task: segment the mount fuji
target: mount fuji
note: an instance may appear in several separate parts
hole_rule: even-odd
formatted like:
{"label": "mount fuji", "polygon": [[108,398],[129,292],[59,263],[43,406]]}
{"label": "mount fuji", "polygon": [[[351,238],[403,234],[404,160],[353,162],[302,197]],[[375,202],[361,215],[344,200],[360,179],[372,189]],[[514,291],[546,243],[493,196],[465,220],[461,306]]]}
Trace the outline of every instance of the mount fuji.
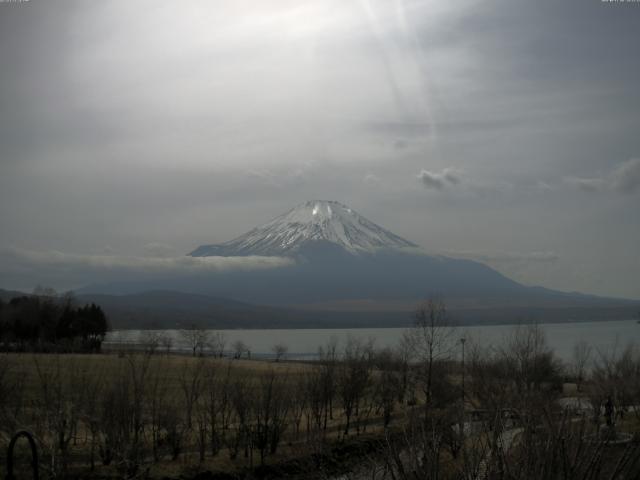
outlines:
{"label": "mount fuji", "polygon": [[219,245],[204,245],[191,252],[190,256],[245,256],[249,255],[288,256],[298,254],[321,243],[330,244],[352,254],[374,253],[384,249],[396,249],[418,248],[416,244],[404,239],[368,220],[350,208],[336,201],[307,201],[263,225],[253,229],[237,238]]}
{"label": "mount fuji", "polygon": [[[475,261],[428,254],[417,245],[383,228],[339,202],[314,200],[305,202],[236,238],[223,243],[202,245],[188,254],[194,257],[284,257],[290,260],[276,268],[230,270],[116,283],[86,287],[78,292],[87,295],[102,294],[99,301],[112,305],[112,314],[128,324],[141,325],[150,315],[166,324],[200,318],[205,324],[271,327],[280,326],[395,326],[407,324],[417,301],[432,295],[442,296],[458,320],[470,323],[507,323],[523,319],[543,321],[566,321],[572,319],[598,319],[629,318],[630,309],[639,307],[637,303],[526,286],[512,280],[486,265]],[[162,298],[170,304],[161,306],[157,298]]]}
{"label": "mount fuji", "polygon": [[342,302],[357,299],[381,301],[422,298],[435,293],[449,297],[510,296],[530,290],[487,266],[477,262],[426,254],[418,245],[395,234],[367,219],[349,207],[336,201],[310,200],[234,239],[220,244],[202,245],[189,254],[196,257],[219,256],[273,256],[294,258],[295,266],[269,271],[226,274],[224,285],[216,284],[215,293],[246,301],[274,304],[301,304],[332,301]]}

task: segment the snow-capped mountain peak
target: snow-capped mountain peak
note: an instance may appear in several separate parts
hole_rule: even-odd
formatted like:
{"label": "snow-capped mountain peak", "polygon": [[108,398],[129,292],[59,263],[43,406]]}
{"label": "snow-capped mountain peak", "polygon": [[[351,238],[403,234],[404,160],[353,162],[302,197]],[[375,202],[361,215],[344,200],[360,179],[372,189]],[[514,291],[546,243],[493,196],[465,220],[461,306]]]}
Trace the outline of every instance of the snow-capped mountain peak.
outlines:
{"label": "snow-capped mountain peak", "polygon": [[198,248],[189,255],[198,256],[291,255],[316,242],[326,242],[336,245],[353,254],[371,253],[381,249],[391,249],[414,248],[418,246],[367,220],[350,208],[336,201],[312,200],[301,204],[287,212],[233,240],[217,245],[205,245]]}

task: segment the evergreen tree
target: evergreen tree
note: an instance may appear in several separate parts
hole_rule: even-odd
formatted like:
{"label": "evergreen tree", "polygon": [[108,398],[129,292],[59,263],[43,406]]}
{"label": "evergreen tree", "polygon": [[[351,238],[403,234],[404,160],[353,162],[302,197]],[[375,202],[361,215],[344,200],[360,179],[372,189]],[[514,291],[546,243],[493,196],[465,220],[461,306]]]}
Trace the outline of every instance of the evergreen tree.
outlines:
{"label": "evergreen tree", "polygon": [[4,341],[5,346],[19,350],[30,349],[47,349],[62,342],[67,344],[75,339],[79,339],[84,351],[99,351],[103,340],[109,328],[108,320],[101,307],[93,303],[82,307],[75,307],[72,300],[68,296],[61,300],[49,295],[34,295],[18,297],[11,299],[8,304],[0,303],[0,336]]}

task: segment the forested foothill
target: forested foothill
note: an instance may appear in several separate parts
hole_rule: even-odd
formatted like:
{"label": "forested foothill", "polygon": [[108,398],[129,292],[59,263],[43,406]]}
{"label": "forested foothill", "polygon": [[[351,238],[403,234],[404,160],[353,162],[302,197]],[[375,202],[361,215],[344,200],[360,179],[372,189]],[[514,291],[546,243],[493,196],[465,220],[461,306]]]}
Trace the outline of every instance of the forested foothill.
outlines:
{"label": "forested foothill", "polygon": [[109,322],[101,307],[95,304],[77,305],[73,294],[59,296],[51,289],[37,288],[32,295],[15,296],[6,302],[0,299],[0,347],[3,351],[24,352],[98,352],[109,328]]}

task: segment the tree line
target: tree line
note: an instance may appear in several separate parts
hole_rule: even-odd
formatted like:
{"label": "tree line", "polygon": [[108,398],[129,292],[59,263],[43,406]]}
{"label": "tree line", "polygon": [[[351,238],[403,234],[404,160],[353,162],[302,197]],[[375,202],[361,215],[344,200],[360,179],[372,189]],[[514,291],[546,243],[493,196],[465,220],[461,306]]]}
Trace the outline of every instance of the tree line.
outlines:
{"label": "tree line", "polygon": [[101,307],[93,303],[81,306],[76,305],[74,297],[69,294],[60,297],[54,291],[47,289],[37,289],[33,295],[14,297],[5,303],[0,298],[0,341],[4,351],[62,351],[93,352],[100,351],[101,345],[109,328],[108,320]]}

